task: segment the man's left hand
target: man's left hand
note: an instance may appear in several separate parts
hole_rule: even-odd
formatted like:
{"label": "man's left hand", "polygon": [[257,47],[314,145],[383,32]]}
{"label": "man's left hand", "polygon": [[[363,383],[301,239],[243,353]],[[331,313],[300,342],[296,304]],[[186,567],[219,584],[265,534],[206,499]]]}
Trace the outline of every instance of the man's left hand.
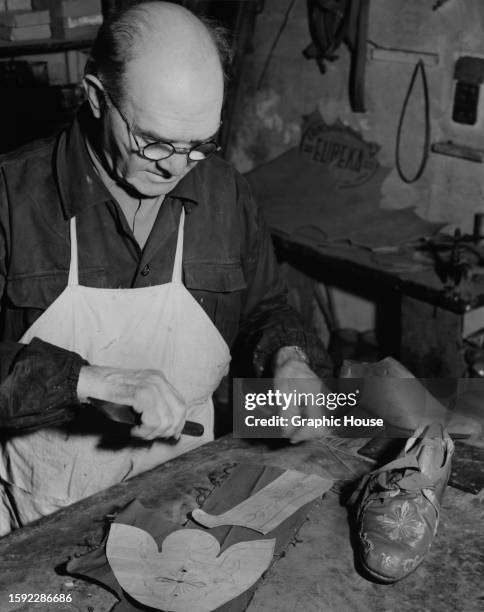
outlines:
{"label": "man's left hand", "polygon": [[289,438],[290,442],[295,444],[306,440],[323,437],[328,434],[329,430],[321,427],[317,428],[305,425],[299,427],[291,424],[292,417],[299,416],[306,418],[322,418],[322,409],[313,402],[301,405],[297,401],[297,396],[304,393],[311,394],[310,397],[315,396],[323,391],[323,382],[309,366],[307,362],[303,357],[300,350],[293,347],[283,347],[277,352],[274,362],[274,387],[284,393],[289,394],[295,392],[294,400],[288,408],[280,411],[280,415],[288,419],[289,423],[287,427],[283,428],[285,438]]}

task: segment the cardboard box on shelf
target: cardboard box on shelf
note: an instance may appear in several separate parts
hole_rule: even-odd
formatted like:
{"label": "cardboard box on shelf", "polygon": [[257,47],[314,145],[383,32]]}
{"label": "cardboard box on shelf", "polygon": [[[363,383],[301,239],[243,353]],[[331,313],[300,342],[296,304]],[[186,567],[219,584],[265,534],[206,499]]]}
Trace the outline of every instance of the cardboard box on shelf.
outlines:
{"label": "cardboard box on shelf", "polygon": [[54,38],[71,39],[94,38],[99,27],[103,21],[103,16],[100,12],[96,14],[84,15],[75,17],[71,16],[62,18],[63,19],[54,18],[52,22],[52,27]]}
{"label": "cardboard box on shelf", "polygon": [[46,9],[41,11],[32,11],[8,12],[0,13],[0,26],[17,28],[18,27],[26,27],[46,24],[50,24],[50,13]]}
{"label": "cardboard box on shelf", "polygon": [[0,39],[6,40],[14,42],[20,41],[35,40],[47,39],[51,38],[51,30],[50,25],[44,24],[38,25],[23,27],[0,26]]}
{"label": "cardboard box on shelf", "polygon": [[70,29],[85,26],[100,26],[103,21],[103,14],[95,14],[93,15],[87,15],[76,17],[67,17],[60,20],[54,19],[53,22],[56,26],[65,27],[63,28]]}
{"label": "cardboard box on shelf", "polygon": [[96,36],[99,26],[93,25],[89,25],[71,28],[66,27],[61,24],[55,24],[55,22],[52,26],[52,33],[54,37],[60,39],[71,40],[92,39]]}
{"label": "cardboard box on shelf", "polygon": [[62,19],[69,17],[78,17],[86,15],[102,14],[102,5],[101,0],[32,0],[34,9],[49,9],[53,18]]}
{"label": "cardboard box on shelf", "polygon": [[17,11],[32,10],[33,6],[32,5],[32,0],[5,0],[5,10],[12,11]]}

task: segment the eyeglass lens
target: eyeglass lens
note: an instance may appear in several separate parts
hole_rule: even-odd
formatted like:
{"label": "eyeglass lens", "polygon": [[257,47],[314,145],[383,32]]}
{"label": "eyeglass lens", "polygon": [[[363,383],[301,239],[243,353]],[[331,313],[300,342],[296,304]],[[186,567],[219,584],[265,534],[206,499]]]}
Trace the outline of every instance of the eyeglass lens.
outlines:
{"label": "eyeglass lens", "polygon": [[[169,157],[175,153],[178,150],[169,143],[156,142],[146,145],[143,149],[143,155],[147,158],[156,161]],[[217,143],[210,141],[195,146],[188,151],[188,158],[193,161],[199,161],[204,159],[217,151],[218,147]]]}

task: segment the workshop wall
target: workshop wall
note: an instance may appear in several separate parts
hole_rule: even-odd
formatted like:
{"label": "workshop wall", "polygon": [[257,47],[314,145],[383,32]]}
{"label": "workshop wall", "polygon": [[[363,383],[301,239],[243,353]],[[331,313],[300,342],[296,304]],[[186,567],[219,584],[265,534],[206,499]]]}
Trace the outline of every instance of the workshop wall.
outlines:
{"label": "workshop wall", "polygon": [[[379,162],[390,169],[382,187],[381,207],[389,208],[415,206],[418,214],[426,220],[445,222],[450,232],[456,226],[471,232],[474,212],[484,212],[484,164],[431,153],[423,176],[414,184],[403,183],[395,169],[395,152],[397,124],[417,57],[394,53],[389,61],[368,59],[366,69],[366,113],[352,113],[348,100],[349,54],[344,45],[338,50],[339,60],[327,64],[327,72],[322,75],[315,61],[305,59],[301,52],[310,42],[305,0],[265,0],[262,12],[257,18],[252,51],[246,56],[233,125],[229,153],[231,160],[243,173],[271,159],[299,143],[302,117],[318,108],[326,123],[342,122],[360,132],[366,140],[380,145]],[[435,11],[436,0],[371,0],[370,11],[369,39],[375,46],[427,54],[426,70],[430,96],[431,124],[431,142],[452,141],[460,145],[484,149],[484,96],[480,96],[477,124],[471,127],[452,122],[455,62],[462,54],[484,58],[484,2],[480,0],[446,0]],[[424,106],[421,82],[417,81],[404,124],[401,163],[406,173],[413,176],[420,162],[424,140]],[[374,311],[369,303],[352,300],[336,292],[335,298],[342,323],[360,330],[374,326]],[[290,6],[290,16],[263,75],[264,65]]]}
{"label": "workshop wall", "polygon": [[[315,60],[305,60],[301,51],[310,43],[305,0],[265,0],[263,12],[257,18],[252,51],[246,57],[232,131],[229,153],[232,162],[243,172],[273,158],[299,142],[301,118],[318,107],[327,124],[339,120],[361,132],[365,139],[381,145],[379,158],[382,165],[392,168],[382,187],[382,206],[388,208],[416,206],[418,214],[428,220],[449,223],[471,232],[474,212],[484,212],[484,166],[480,163],[431,153],[424,176],[417,182],[409,186],[399,178],[395,168],[395,149],[398,120],[414,66],[415,59],[395,54],[395,61],[368,60],[366,72],[366,113],[352,113],[347,94],[349,55],[346,47],[339,48],[337,61],[327,64],[327,74],[321,74]],[[455,62],[462,54],[484,58],[484,3],[480,0],[448,0],[433,12],[437,0],[371,0],[369,39],[380,47],[435,54],[436,66],[426,65],[430,97],[432,143],[451,140],[458,144],[484,150],[484,96],[480,96],[477,125],[465,126],[452,121],[452,105],[455,81],[453,77]],[[422,89],[418,81],[409,106],[402,143],[402,164],[407,174],[413,175],[421,158],[424,136]],[[262,80],[260,75],[289,5],[292,9],[287,25],[281,35]]]}

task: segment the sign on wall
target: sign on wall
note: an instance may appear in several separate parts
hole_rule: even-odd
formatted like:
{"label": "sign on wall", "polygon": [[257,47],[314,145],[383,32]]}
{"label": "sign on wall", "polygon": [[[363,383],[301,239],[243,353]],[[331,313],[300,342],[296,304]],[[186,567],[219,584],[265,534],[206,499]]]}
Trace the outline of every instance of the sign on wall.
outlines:
{"label": "sign on wall", "polygon": [[330,125],[326,123],[317,111],[308,117],[304,127],[300,147],[301,153],[317,163],[324,165],[331,173],[338,187],[343,188],[357,187],[365,183],[372,178],[379,166],[377,155],[380,148],[376,143],[368,143],[364,141],[360,133],[340,122]]}

